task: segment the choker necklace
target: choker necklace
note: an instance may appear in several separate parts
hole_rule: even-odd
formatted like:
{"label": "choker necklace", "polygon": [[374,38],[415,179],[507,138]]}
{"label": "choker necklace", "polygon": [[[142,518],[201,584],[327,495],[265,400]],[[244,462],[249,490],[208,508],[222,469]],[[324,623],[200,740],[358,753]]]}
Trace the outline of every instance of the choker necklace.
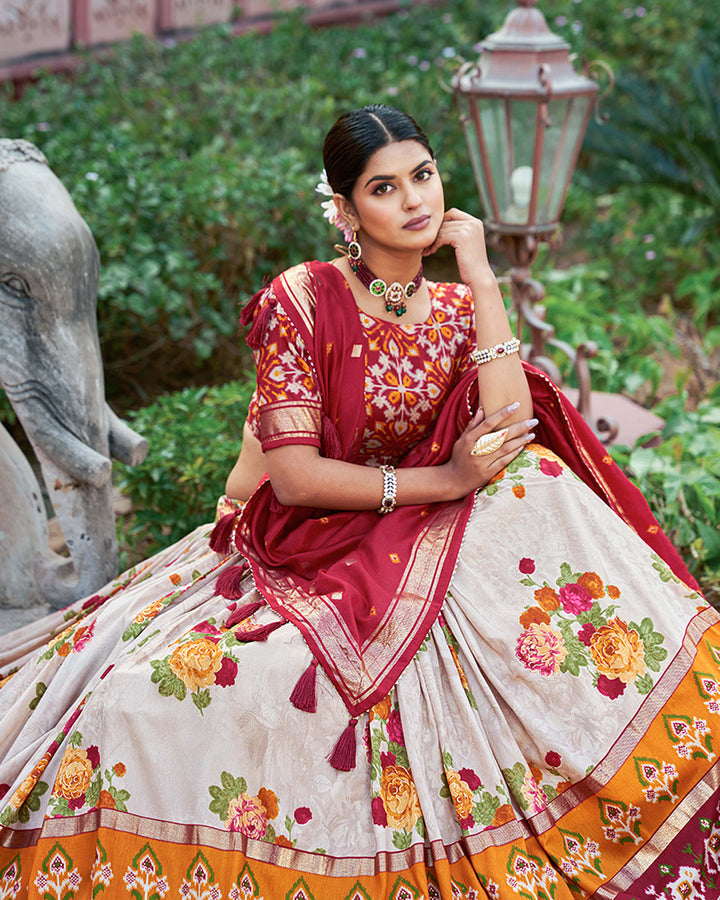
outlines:
{"label": "choker necklace", "polygon": [[353,255],[351,246],[348,258],[351,269],[361,282],[370,292],[374,296],[384,299],[386,312],[394,312],[397,317],[404,315],[407,310],[405,301],[410,299],[418,290],[423,280],[423,268],[422,263],[416,277],[404,286],[399,282],[394,282],[389,285],[382,279],[375,276],[366,264],[359,254]]}

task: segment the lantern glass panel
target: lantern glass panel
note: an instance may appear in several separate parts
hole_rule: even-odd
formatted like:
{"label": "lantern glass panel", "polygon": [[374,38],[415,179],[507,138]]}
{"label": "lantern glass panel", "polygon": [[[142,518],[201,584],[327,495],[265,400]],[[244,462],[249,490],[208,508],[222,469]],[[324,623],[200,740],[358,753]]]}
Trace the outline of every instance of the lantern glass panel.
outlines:
{"label": "lantern glass panel", "polygon": [[548,125],[545,129],[543,150],[541,166],[537,221],[552,223],[559,219],[567,185],[574,165],[579,142],[582,138],[588,106],[592,101],[592,97],[582,96],[550,100],[547,106]]}
{"label": "lantern glass panel", "polygon": [[503,221],[512,224],[530,224],[532,183],[535,176],[533,168],[533,159],[537,114],[537,103],[533,100],[514,99],[508,102],[508,114],[511,120],[512,141],[509,147],[504,163],[503,181],[507,186],[507,201],[505,206],[501,207],[501,217]]}

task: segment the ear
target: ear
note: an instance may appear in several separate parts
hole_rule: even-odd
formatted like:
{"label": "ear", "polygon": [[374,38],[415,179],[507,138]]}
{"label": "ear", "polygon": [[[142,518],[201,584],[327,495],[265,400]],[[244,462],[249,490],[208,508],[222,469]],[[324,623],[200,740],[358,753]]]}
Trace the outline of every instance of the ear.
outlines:
{"label": "ear", "polygon": [[338,211],[351,230],[356,231],[360,228],[360,223],[352,201],[340,193],[333,193],[333,199]]}

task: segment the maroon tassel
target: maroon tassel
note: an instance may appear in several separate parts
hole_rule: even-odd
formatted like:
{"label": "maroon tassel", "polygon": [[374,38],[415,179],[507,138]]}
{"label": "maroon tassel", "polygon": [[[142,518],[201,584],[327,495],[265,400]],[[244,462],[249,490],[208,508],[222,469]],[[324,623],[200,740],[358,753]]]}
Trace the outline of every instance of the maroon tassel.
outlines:
{"label": "maroon tassel", "polygon": [[311,663],[301,676],[296,684],[290,697],[290,702],[298,709],[308,712],[315,713],[317,708],[316,687],[316,671],[318,663],[314,658]]}
{"label": "maroon tassel", "polygon": [[329,758],[330,765],[337,770],[342,771],[349,771],[355,767],[356,763],[356,740],[355,727],[358,720],[355,718],[351,718],[348,725],[341,734]]}
{"label": "maroon tassel", "polygon": [[262,347],[264,335],[271,315],[271,307],[266,303],[255,317],[254,321],[246,337],[246,343],[252,349],[259,349]]}
{"label": "maroon tassel", "polygon": [[229,600],[236,600],[243,596],[245,592],[242,587],[242,583],[248,570],[247,564],[244,560],[242,564],[229,567],[219,575],[216,582],[215,595],[220,595]]}
{"label": "maroon tassel", "polygon": [[259,610],[263,606],[265,605],[263,601],[255,601],[244,605],[234,610],[225,622],[226,627],[230,628],[247,619]]}
{"label": "maroon tassel", "polygon": [[232,539],[238,513],[236,512],[231,512],[222,517],[216,524],[210,536],[209,544],[211,549],[221,555],[225,556],[230,554],[234,548],[232,546]]}
{"label": "maroon tassel", "polygon": [[339,460],[342,456],[342,449],[338,433],[336,427],[328,417],[323,414],[322,419],[322,443],[325,457]]}
{"label": "maroon tassel", "polygon": [[269,635],[274,631],[286,623],[283,621],[276,621],[256,628],[246,632],[235,633],[237,640],[241,642],[262,642],[266,641]]}

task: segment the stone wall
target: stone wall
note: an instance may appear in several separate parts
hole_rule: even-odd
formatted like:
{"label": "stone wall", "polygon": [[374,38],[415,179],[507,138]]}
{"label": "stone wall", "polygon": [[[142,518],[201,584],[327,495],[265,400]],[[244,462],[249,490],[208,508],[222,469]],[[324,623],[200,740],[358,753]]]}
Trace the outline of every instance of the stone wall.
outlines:
{"label": "stone wall", "polygon": [[81,48],[102,48],[127,39],[134,33],[163,37],[188,35],[201,26],[229,22],[237,33],[258,27],[270,27],[274,15],[300,5],[306,8],[308,20],[317,25],[356,20],[369,16],[386,14],[401,6],[401,0],[0,0],[0,80],[27,79],[40,69],[59,71],[72,68],[75,63],[74,51]]}

